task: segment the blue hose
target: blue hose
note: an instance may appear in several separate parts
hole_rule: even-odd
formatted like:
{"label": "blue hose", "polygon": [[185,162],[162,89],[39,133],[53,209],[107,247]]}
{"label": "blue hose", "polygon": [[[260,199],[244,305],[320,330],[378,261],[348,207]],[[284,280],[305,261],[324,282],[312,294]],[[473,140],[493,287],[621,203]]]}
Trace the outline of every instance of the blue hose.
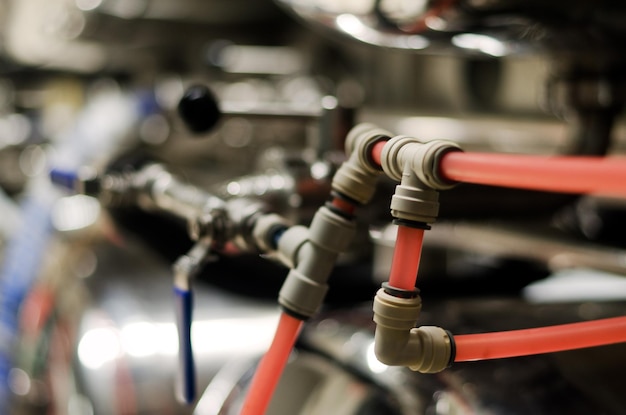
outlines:
{"label": "blue hose", "polygon": [[14,353],[19,334],[19,313],[21,304],[30,290],[38,275],[45,249],[52,230],[50,214],[53,199],[31,195],[27,196],[21,205],[22,225],[9,241],[4,254],[4,261],[0,271],[0,414],[9,414],[11,392],[9,374],[14,365]]}
{"label": "blue hose", "polygon": [[65,189],[72,191],[76,191],[76,185],[78,178],[75,172],[58,169],[54,168],[55,169],[51,169],[49,176],[52,183]]}
{"label": "blue hose", "polygon": [[174,290],[179,344],[179,355],[178,392],[180,399],[185,403],[190,404],[194,402],[196,397],[196,382],[195,367],[192,348],[191,337],[191,333],[193,302],[192,290],[187,290],[174,286]]}

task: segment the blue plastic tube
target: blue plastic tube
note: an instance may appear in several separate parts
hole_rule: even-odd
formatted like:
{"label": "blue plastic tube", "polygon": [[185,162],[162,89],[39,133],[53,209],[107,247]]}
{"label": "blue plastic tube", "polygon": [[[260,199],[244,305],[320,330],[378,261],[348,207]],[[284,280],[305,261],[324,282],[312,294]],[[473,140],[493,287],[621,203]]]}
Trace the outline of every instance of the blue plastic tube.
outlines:
{"label": "blue plastic tube", "polygon": [[190,404],[194,402],[196,398],[196,380],[195,367],[191,339],[192,314],[193,306],[193,294],[191,290],[183,289],[175,285],[173,290],[175,299],[176,316],[179,344],[179,367],[177,383],[177,393],[180,400],[185,403]]}

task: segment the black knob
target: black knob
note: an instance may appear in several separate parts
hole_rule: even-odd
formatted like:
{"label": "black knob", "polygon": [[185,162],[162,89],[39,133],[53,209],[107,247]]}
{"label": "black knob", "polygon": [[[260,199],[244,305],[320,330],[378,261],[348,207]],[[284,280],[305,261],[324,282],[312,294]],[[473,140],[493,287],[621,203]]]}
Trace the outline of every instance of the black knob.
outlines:
{"label": "black knob", "polygon": [[221,116],[221,112],[219,108],[218,103],[213,93],[206,86],[200,85],[194,85],[187,90],[179,103],[178,108],[179,114],[189,129],[195,133],[205,133],[211,130],[217,123]]}

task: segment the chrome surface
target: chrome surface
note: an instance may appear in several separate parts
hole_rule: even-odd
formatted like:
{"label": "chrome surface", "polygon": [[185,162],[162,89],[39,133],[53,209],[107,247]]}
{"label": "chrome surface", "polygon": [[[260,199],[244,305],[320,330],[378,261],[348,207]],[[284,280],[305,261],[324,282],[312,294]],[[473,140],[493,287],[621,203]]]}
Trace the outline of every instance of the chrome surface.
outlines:
{"label": "chrome surface", "polygon": [[[118,414],[121,407],[126,407],[129,413],[153,414],[186,413],[192,412],[176,402],[174,391],[174,380],[176,372],[178,346],[174,318],[174,305],[171,293],[171,267],[135,240],[128,238],[123,249],[105,244],[95,250],[98,266],[96,272],[85,281],[92,301],[81,316],[76,345],[77,361],[73,372],[80,381],[80,388],[92,403],[95,414]],[[200,282],[195,282],[194,319],[192,330],[198,374],[198,386],[202,391],[226,361],[251,359],[261,353],[268,347],[278,316],[278,311],[273,302],[241,296]]]}
{"label": "chrome surface", "polygon": [[[382,365],[373,356],[373,331],[369,305],[324,313],[306,326],[268,411],[268,415],[288,414],[430,414],[451,415],[492,413],[497,414],[618,413],[626,407],[626,402],[620,390],[620,373],[626,366],[626,347],[622,345],[513,359],[458,364],[440,374],[426,375],[412,372],[407,369]],[[430,301],[419,323],[448,326],[454,333],[494,331],[507,327],[519,328],[620,315],[624,306],[624,302],[605,302],[581,304],[533,305],[513,298]],[[224,367],[209,384],[193,415],[234,415],[238,413],[255,364],[240,361]],[[602,386],[594,382],[603,378]]]}
{"label": "chrome surface", "polygon": [[[624,58],[626,3],[604,0],[281,0],[271,1],[162,0],[0,0],[0,70],[0,185],[8,194],[0,223],[0,239],[10,239],[20,216],[15,210],[23,191],[46,166],[39,154],[68,130],[76,130],[76,146],[110,157],[129,150],[160,160],[181,182],[163,181],[157,203],[185,217],[197,216],[212,193],[229,204],[241,203],[238,218],[262,205],[303,224],[328,196],[328,181],[341,159],[344,134],[354,120],[377,123],[388,130],[425,140],[449,138],[470,151],[545,154],[622,154],[626,151]],[[152,213],[101,209],[94,199],[67,195],[52,210],[54,233],[39,280],[54,293],[50,313],[40,327],[36,313],[29,316],[9,385],[17,401],[15,415],[105,415],[237,415],[258,359],[270,343],[278,316],[276,298],[285,270],[263,258],[231,256],[225,252],[192,282],[196,291],[193,334],[200,388],[206,389],[196,408],[179,406],[174,397],[177,344],[171,288],[171,263],[191,246],[185,226]],[[326,310],[306,325],[268,415],[479,414],[626,414],[623,386],[626,352],[623,345],[517,359],[459,364],[434,377],[382,365],[374,358],[370,298],[388,273],[394,232],[375,232],[389,222],[387,193],[394,184],[383,182],[371,207],[359,207],[360,235],[352,253],[343,258],[332,280]],[[427,233],[419,283],[425,307],[419,324],[438,324],[458,334],[505,330],[623,315],[626,266],[623,203],[464,186],[441,195],[441,220]],[[220,99],[224,118],[216,130],[193,141],[174,111],[186,83],[209,83]],[[94,92],[106,84],[127,97],[110,105],[94,105]],[[75,114],[87,109],[99,116],[86,119]],[[136,126],[123,119],[132,114]]]}
{"label": "chrome surface", "polygon": [[[284,8],[307,22],[339,33],[365,43],[381,47],[420,52],[445,53],[499,57],[541,51],[564,51],[580,53],[594,53],[594,47],[598,46],[612,53],[618,53],[616,38],[623,38],[625,30],[617,24],[617,16],[623,17],[626,10],[622,5],[609,2],[575,1],[574,3],[561,1],[547,3],[539,1],[518,2],[506,0],[485,1],[477,0],[429,0],[409,2],[394,0],[339,1],[335,2],[324,1],[276,0]],[[585,30],[588,25],[594,25],[599,33]],[[575,51],[577,40],[583,49]],[[600,13],[593,15],[593,11],[600,9]],[[611,41],[606,36],[614,36]]]}

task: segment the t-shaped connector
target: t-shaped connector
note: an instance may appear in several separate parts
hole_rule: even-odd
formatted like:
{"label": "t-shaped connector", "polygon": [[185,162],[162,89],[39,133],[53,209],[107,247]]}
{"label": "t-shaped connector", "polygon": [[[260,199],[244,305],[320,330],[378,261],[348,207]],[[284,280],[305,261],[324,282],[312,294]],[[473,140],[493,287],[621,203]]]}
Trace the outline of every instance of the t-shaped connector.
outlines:
{"label": "t-shaped connector", "polygon": [[435,222],[439,212],[438,190],[449,189],[457,183],[448,181],[438,174],[438,163],[441,157],[448,152],[461,150],[456,144],[447,141],[437,140],[423,143],[414,138],[405,136],[396,136],[389,140],[383,148],[381,155],[381,167],[390,178],[400,182],[392,198],[390,207],[392,216],[399,219],[415,222],[428,223]]}
{"label": "t-shaped connector", "polygon": [[443,140],[435,140],[426,142],[422,142],[415,138],[406,136],[397,136],[390,139],[383,148],[381,155],[381,166],[385,173],[391,178],[397,181],[402,181],[404,176],[408,175],[410,171],[414,172],[418,180],[426,186],[436,190],[445,190],[454,187],[457,183],[446,179],[439,174],[438,164],[442,156],[450,152],[463,150],[455,143]]}
{"label": "t-shaped connector", "polygon": [[291,269],[279,293],[279,303],[287,312],[303,320],[315,314],[323,301],[328,288],[327,281],[339,254],[346,251],[353,239],[356,228],[355,222],[341,216],[324,206],[319,209],[313,219],[307,233],[305,228],[297,226],[289,229],[281,236],[278,246],[279,250],[295,267]]}

